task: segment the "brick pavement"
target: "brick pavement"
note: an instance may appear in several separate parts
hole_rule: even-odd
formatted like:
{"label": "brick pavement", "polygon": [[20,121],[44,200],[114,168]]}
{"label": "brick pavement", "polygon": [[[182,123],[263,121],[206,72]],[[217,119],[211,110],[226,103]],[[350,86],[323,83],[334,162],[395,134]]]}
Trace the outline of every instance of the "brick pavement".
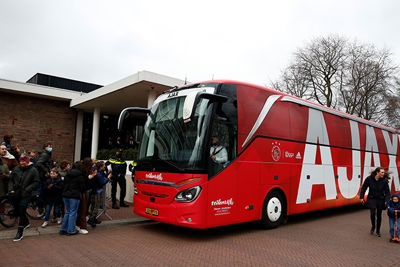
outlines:
{"label": "brick pavement", "polygon": [[[104,214],[98,218],[103,222],[97,227],[101,227],[103,225],[113,225],[121,223],[123,224],[132,222],[134,223],[139,222],[147,220],[133,213],[133,203],[125,203],[130,205],[126,207],[118,209],[106,209],[106,213],[113,219],[111,220]],[[48,227],[42,229],[41,226],[45,219],[34,220],[36,219],[29,219],[30,223],[30,229],[26,230],[24,236],[33,236],[41,234],[52,233],[58,233],[60,226],[55,223],[50,223]],[[17,225],[11,228],[6,228],[0,224],[0,239],[10,239],[14,237],[16,232]],[[111,207],[111,202],[107,201],[108,206]],[[91,231],[92,227],[88,225],[88,230]]]}
{"label": "brick pavement", "polygon": [[158,223],[134,225],[127,225],[123,227],[100,228],[85,235],[72,236],[46,235],[24,239],[19,242],[0,240],[0,257],[2,266],[36,266],[40,265],[59,266],[119,266],[123,265],[142,266],[374,266],[397,266],[400,259],[400,244],[389,243],[388,224],[387,216],[383,216],[382,239],[369,234],[369,211],[357,208],[342,208],[333,210],[290,217],[288,224],[273,230],[262,230],[256,223],[249,223],[204,230],[189,229]]}

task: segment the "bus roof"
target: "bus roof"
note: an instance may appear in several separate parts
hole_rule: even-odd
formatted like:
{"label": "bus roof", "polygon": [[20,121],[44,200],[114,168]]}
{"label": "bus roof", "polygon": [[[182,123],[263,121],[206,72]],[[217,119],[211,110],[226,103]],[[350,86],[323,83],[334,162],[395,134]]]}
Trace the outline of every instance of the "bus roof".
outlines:
{"label": "bus roof", "polygon": [[281,101],[286,101],[302,105],[325,112],[345,118],[359,122],[365,124],[378,128],[383,129],[390,132],[398,134],[398,131],[391,127],[385,126],[375,122],[371,121],[337,110],[315,103],[311,101],[307,100],[294,96],[262,86],[254,84],[232,80],[209,80],[207,81],[199,82],[185,85],[178,88],[179,89],[183,89],[186,87],[190,87],[199,84],[216,83],[231,84],[247,86],[271,92],[285,96]]}

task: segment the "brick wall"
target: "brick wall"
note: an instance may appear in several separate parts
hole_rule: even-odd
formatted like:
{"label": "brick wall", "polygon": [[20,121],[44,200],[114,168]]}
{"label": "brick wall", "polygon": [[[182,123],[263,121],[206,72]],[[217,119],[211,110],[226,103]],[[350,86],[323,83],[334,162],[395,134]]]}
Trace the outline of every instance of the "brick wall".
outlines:
{"label": "brick wall", "polygon": [[37,151],[41,151],[43,143],[50,141],[53,143],[53,160],[60,161],[64,159],[72,162],[74,154],[75,128],[76,113],[73,109],[69,108],[69,102],[45,99],[34,97],[0,92],[0,137],[2,142],[4,134],[11,134],[15,137],[12,142],[13,145],[19,144],[21,151],[25,150],[28,151],[33,149]]}

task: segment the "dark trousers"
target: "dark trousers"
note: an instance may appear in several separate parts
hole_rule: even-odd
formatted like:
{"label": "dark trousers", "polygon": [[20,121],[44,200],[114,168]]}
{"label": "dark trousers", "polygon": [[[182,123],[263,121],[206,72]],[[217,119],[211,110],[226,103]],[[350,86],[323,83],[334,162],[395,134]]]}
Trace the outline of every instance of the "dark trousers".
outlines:
{"label": "dark trousers", "polygon": [[82,229],[87,229],[87,224],[86,217],[88,209],[89,199],[89,193],[82,193],[80,201],[77,215],[76,226],[78,226]]}
{"label": "dark trousers", "polygon": [[25,228],[24,227],[29,224],[29,221],[26,214],[27,204],[28,203],[20,202],[18,206],[17,207],[18,211],[19,223],[19,227]]}
{"label": "dark trousers", "polygon": [[[376,232],[379,233],[380,231],[382,216],[382,209],[376,208],[370,208],[370,217],[371,221],[372,229],[375,230],[375,226],[376,228]],[[375,225],[375,217],[376,219],[376,226]]]}
{"label": "dark trousers", "polygon": [[116,204],[116,200],[117,184],[119,184],[120,188],[120,197],[119,199],[121,204],[122,202],[123,204],[126,193],[126,182],[125,177],[119,177],[111,180],[111,184],[112,186],[111,191],[112,203],[115,204]]}

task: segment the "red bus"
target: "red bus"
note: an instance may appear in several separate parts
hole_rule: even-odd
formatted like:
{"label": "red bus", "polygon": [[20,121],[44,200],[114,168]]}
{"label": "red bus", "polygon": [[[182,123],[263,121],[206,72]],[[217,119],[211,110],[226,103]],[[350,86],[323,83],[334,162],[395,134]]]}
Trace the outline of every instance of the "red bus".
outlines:
{"label": "red bus", "polygon": [[134,185],[134,213],[161,222],[195,228],[208,228],[250,221],[261,220],[265,227],[271,228],[280,225],[288,215],[360,203],[359,194],[361,185],[372,169],[379,166],[387,168],[390,172],[390,186],[392,191],[400,191],[399,173],[400,161],[399,135],[396,130],[301,99],[263,87],[245,83],[221,80],[203,82],[172,89],[159,96],[151,109],[127,108],[120,114],[119,127],[130,112],[147,112],[147,120],[144,127],[144,135],[140,145]]}

